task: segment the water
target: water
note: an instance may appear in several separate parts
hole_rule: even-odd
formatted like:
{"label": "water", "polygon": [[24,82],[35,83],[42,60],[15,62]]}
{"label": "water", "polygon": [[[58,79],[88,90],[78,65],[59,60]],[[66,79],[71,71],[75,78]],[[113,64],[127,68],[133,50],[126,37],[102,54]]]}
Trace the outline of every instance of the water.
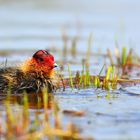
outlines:
{"label": "water", "polygon": [[[88,38],[89,34],[93,32],[93,39],[92,52],[101,52],[105,54],[106,48],[114,49],[116,39],[121,47],[125,44],[128,48],[133,47],[135,51],[140,54],[140,50],[139,46],[140,42],[139,38],[140,28],[140,21],[139,17],[140,9],[139,10],[140,3],[138,0],[128,1],[124,0],[112,1],[111,0],[101,1],[96,0],[94,1],[90,0],[76,1],[72,0],[71,2],[63,0],[59,1],[53,0],[49,1],[37,0],[33,1],[29,0],[19,1],[14,0],[13,2],[6,0],[8,1],[1,1],[0,10],[0,49],[41,49],[54,47],[59,48],[63,47],[62,35],[63,33],[67,34],[69,38],[68,43],[68,47],[71,48],[71,39],[75,36],[79,36],[78,46],[77,44],[78,50],[85,52],[87,50]],[[85,111],[85,116],[81,117],[72,117],[65,115],[63,116],[64,122],[72,121],[79,126],[83,131],[81,135],[90,136],[96,139],[121,139],[125,140],[132,139],[136,139],[140,138],[140,111],[139,107],[140,103],[139,92],[140,91],[139,86],[135,86],[113,92],[111,92],[111,98],[107,100],[106,96],[107,92],[101,90],[97,91],[93,88],[78,91],[76,90],[67,89],[63,94],[59,93],[54,96],[56,98],[60,106],[61,110],[69,109]],[[92,74],[98,74],[104,63],[104,58],[92,56],[91,59],[91,65],[90,70]],[[14,61],[16,65],[25,60],[34,52],[31,52],[19,53],[19,54],[7,56],[9,65],[13,64]],[[84,56],[80,55],[76,57],[78,64],[72,64],[71,67],[72,71],[82,70],[81,61]],[[55,52],[56,61],[60,60],[61,56],[60,52]],[[67,62],[64,69],[65,76],[67,76]],[[68,56],[68,60],[76,61],[73,57]],[[5,61],[6,57],[0,57],[1,62]],[[131,94],[127,93],[131,92]],[[132,96],[134,92],[134,96]]]}
{"label": "water", "polygon": [[90,94],[89,96],[89,91],[83,91],[81,92],[85,95],[80,95],[76,94],[72,96],[67,95],[61,95],[56,97],[58,100],[61,107],[61,109],[70,109],[68,110],[74,109],[81,110],[85,110],[86,114],[85,117],[70,118],[69,120],[70,120],[75,123],[82,128],[85,128],[83,133],[86,135],[92,136],[96,139],[127,139],[136,139],[140,137],[139,132],[139,126],[140,122],[139,113],[140,115],[139,106],[140,98],[137,97],[139,96],[132,97],[122,93],[116,94],[116,98],[112,98],[108,100],[104,97],[105,93],[100,97],[102,98],[97,98],[96,91],[95,93],[94,89],[90,89]]}
{"label": "water", "polygon": [[67,2],[63,0],[59,2],[55,0],[51,2],[39,1],[17,1],[13,2],[8,1],[1,3],[0,10],[0,21],[1,19],[0,28],[0,48],[3,49],[14,48],[18,49],[25,48],[36,48],[38,49],[45,48],[49,46],[63,47],[62,37],[62,33],[65,32],[70,38],[76,35],[82,39],[78,43],[78,48],[86,51],[87,44],[87,40],[89,33],[93,32],[94,39],[93,50],[97,51],[99,47],[104,52],[108,47],[113,49],[115,45],[115,40],[119,41],[120,47],[125,44],[129,47],[133,47],[138,53],[139,47],[139,34],[140,30],[139,26],[140,21],[138,17],[139,17],[139,8],[140,2],[137,0],[131,1],[121,0],[113,2],[111,0],[103,1],[90,1],[92,0],[85,1]]}

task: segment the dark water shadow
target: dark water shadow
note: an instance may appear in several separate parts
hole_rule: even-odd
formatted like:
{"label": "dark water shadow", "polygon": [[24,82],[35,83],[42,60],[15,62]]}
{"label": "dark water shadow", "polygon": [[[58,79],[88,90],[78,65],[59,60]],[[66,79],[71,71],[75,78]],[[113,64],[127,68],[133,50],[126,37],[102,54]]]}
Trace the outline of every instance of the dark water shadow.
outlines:
{"label": "dark water shadow", "polygon": [[[43,93],[30,93],[32,94],[27,94],[28,102],[29,109],[42,109],[44,108],[44,104]],[[9,97],[5,95],[0,95],[0,105],[6,104],[4,103],[6,102],[4,101],[9,100],[10,104],[18,104],[22,106],[23,104],[24,106],[24,95],[22,94],[18,94],[14,95],[10,95]],[[48,103],[47,107],[50,109],[52,108],[54,101],[54,95],[51,93],[49,93],[48,96]]]}

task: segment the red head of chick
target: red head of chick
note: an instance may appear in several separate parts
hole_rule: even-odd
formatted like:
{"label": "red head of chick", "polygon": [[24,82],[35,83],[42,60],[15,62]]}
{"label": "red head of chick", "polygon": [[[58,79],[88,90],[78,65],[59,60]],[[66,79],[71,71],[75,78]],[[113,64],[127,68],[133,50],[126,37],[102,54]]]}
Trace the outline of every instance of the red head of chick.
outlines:
{"label": "red head of chick", "polygon": [[32,57],[32,58],[24,63],[23,64],[21,67],[21,70],[25,73],[31,73],[35,72],[36,73],[40,73],[44,74],[44,75],[49,77],[53,76],[55,66],[56,67],[57,67],[56,62],[55,64],[54,58],[48,51],[44,50],[40,50],[36,52]]}
{"label": "red head of chick", "polygon": [[48,92],[52,92],[58,85],[59,79],[57,75],[55,73],[54,69],[57,65],[55,63],[54,58],[48,51],[44,50],[39,50],[31,58],[21,65],[21,67],[17,68],[10,68],[0,69],[0,92],[5,93],[6,91],[7,93],[9,82],[11,86],[11,92],[14,93],[29,92],[34,92],[36,93],[41,92],[44,87],[48,88]]}

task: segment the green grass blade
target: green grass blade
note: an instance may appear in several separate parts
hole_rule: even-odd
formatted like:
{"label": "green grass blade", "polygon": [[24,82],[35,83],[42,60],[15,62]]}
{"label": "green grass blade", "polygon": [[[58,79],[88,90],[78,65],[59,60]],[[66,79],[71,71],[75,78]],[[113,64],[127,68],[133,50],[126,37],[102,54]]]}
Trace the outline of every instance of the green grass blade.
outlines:
{"label": "green grass blade", "polygon": [[72,89],[74,88],[72,75],[71,72],[70,64],[68,64],[68,69],[70,81],[70,85]]}
{"label": "green grass blade", "polygon": [[126,47],[123,47],[122,52],[122,65],[125,65],[126,63],[127,58],[126,53]]}

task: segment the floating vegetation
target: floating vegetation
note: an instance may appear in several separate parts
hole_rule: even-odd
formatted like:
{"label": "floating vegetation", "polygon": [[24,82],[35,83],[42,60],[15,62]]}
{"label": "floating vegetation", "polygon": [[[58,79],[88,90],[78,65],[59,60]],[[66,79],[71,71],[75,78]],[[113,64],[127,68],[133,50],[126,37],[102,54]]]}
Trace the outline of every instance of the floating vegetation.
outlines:
{"label": "floating vegetation", "polygon": [[85,115],[85,111],[81,111],[69,110],[64,110],[63,113],[69,115],[75,116],[79,116],[80,117]]}

